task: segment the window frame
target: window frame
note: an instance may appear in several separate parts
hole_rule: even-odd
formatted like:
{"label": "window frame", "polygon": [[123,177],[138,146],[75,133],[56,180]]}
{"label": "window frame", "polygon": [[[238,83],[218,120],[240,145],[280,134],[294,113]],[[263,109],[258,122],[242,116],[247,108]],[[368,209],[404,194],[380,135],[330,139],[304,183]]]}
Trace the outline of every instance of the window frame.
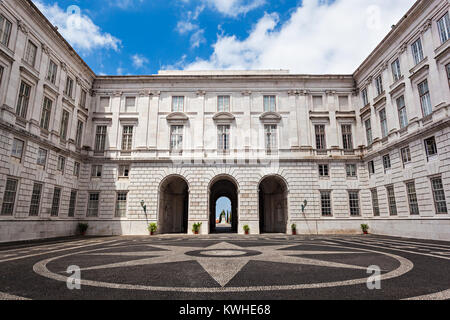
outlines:
{"label": "window frame", "polygon": [[[29,215],[31,217],[39,217],[40,212],[41,198],[42,200],[43,183],[35,182],[34,181],[33,186],[32,194],[30,202]],[[39,186],[39,192],[40,193],[36,194],[36,187]]]}
{"label": "window frame", "polygon": [[277,96],[275,95],[264,95],[263,98],[263,108],[264,112],[276,112],[277,108]]}
{"label": "window frame", "polygon": [[[13,25],[11,21],[5,17],[6,16],[0,13],[0,19],[1,19],[5,20],[1,23],[0,28],[0,43],[6,47],[8,48],[10,43],[12,28]],[[6,28],[7,32],[5,33],[4,31]],[[9,26],[8,28],[5,26]]]}
{"label": "window frame", "polygon": [[402,129],[406,128],[409,124],[408,116],[407,111],[404,94],[396,99],[396,102],[398,114],[399,119],[400,129]]}
{"label": "window frame", "polygon": [[332,202],[332,198],[331,191],[327,190],[320,190],[320,196],[321,212],[321,216],[324,217],[332,217],[333,215]]}
{"label": "window frame", "polygon": [[[128,195],[128,193],[130,192],[126,191],[117,191],[116,194],[116,198],[115,213],[114,217],[117,218],[126,218],[127,216]],[[120,208],[119,206],[121,203],[124,204],[124,208]],[[118,199],[122,196],[122,197],[125,196],[125,199]],[[122,212],[122,214],[118,214],[121,212]]]}
{"label": "window frame", "polygon": [[425,80],[421,82],[417,85],[418,89],[419,97],[420,99],[421,109],[423,117],[427,117],[433,113],[433,109],[431,100],[431,96],[429,88],[428,79],[425,79]]}
{"label": "window frame", "polygon": [[[231,96],[229,95],[221,95],[217,96],[217,112],[231,112]],[[227,102],[227,103],[224,102],[228,101]],[[222,111],[221,109],[222,107]]]}
{"label": "window frame", "polygon": [[401,70],[400,58],[396,58],[391,64],[391,68],[393,76],[394,83],[400,80],[402,77],[403,76]]}
{"label": "window frame", "polygon": [[122,151],[129,152],[131,152],[133,149],[133,144],[134,126],[132,125],[124,125],[122,129]]}
{"label": "window frame", "polygon": [[61,187],[57,187],[55,186],[53,190],[52,205],[51,204],[50,216],[53,217],[59,217],[60,206],[61,202],[62,189]]}
{"label": "window frame", "polygon": [[[12,144],[11,157],[18,159],[21,162],[23,158],[25,151],[25,141],[15,137],[14,136]],[[16,142],[20,142],[21,144],[20,156],[16,153],[18,153],[17,146]]]}
{"label": "window frame", "polygon": [[[361,208],[360,195],[360,191],[354,190],[348,190],[348,195],[350,216],[353,217],[360,217],[361,215]],[[352,195],[355,196],[356,194],[356,200],[354,197],[352,200]],[[354,205],[356,202],[357,206],[355,207]],[[358,211],[357,212],[357,213],[354,212]]]}
{"label": "window frame", "polygon": [[[36,164],[42,166],[44,168],[46,168],[47,161],[48,155],[48,150],[40,147],[39,146],[38,150],[36,162]],[[42,151],[40,150],[45,151],[45,157],[43,161],[39,161],[43,159],[42,158],[41,155],[44,154],[40,152]]]}
{"label": "window frame", "polygon": [[[435,209],[436,214],[439,215],[448,214],[448,210],[446,198],[444,185],[441,176],[435,176],[437,177],[433,177],[430,179],[432,194],[433,192],[433,197]],[[435,186],[436,186],[433,182],[435,181],[439,181],[440,186],[442,186],[442,188],[436,189]],[[444,198],[442,199],[437,200],[437,192],[440,192],[440,197]],[[442,203],[442,208],[445,208],[445,211],[440,211],[441,206],[438,204]]]}
{"label": "window frame", "polygon": [[314,124],[315,132],[316,150],[319,151],[325,151],[327,150],[326,131],[326,125],[324,124],[316,124],[315,126]]}
{"label": "window frame", "polygon": [[[0,216],[5,217],[13,217],[15,212],[16,207],[17,195],[19,187],[19,179],[11,177],[7,177],[4,191],[2,201],[2,205],[0,213]],[[14,184],[14,190],[8,190],[8,186],[12,185],[8,182],[13,182]],[[12,202],[10,201],[5,201],[5,199],[9,200],[11,198]],[[9,206],[8,208],[6,207]]]}
{"label": "window frame", "polygon": [[441,43],[441,45],[445,43],[449,40],[450,36],[450,20],[448,10],[443,16],[436,21],[438,29],[438,32]]}
{"label": "window frame", "polygon": [[373,188],[369,191],[371,191],[372,207],[374,217],[379,217],[380,215],[380,208],[379,203],[378,190],[375,188]]}
{"label": "window frame", "polygon": [[[185,96],[172,96],[172,104],[171,109],[173,113],[176,112],[184,112],[185,104]],[[181,102],[181,111],[180,108],[180,100]]]}
{"label": "window frame", "polygon": [[411,45],[411,51],[413,58],[414,65],[417,65],[424,60],[424,54],[423,50],[422,41],[420,37],[418,39],[414,41]]}
{"label": "window frame", "polygon": [[218,141],[217,148],[218,152],[225,153],[229,152],[231,148],[230,140],[231,134],[231,126],[229,125],[219,125],[217,126],[218,136]]}
{"label": "window frame", "polygon": [[390,216],[398,216],[398,211],[397,202],[395,194],[395,187],[392,185],[388,186],[386,186],[386,188],[388,203],[389,212]]}
{"label": "window frame", "polygon": [[407,181],[405,184],[409,207],[409,209],[410,215],[414,215],[415,216],[420,215],[419,203],[418,202],[417,193],[415,183],[415,181]]}
{"label": "window frame", "polygon": [[[95,217],[94,218],[99,216],[100,198],[101,193],[97,191],[93,192],[89,192],[88,195],[86,218],[93,217]],[[93,196],[97,196],[97,199],[92,199]]]}

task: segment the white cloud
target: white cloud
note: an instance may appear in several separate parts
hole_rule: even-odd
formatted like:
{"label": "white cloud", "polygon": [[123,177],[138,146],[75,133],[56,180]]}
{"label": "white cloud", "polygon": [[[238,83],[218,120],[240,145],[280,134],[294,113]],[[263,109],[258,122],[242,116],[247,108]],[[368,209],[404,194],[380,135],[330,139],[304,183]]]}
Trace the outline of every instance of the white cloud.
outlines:
{"label": "white cloud", "polygon": [[99,26],[98,26],[87,16],[82,13],[78,14],[71,14],[59,7],[57,3],[50,5],[46,5],[39,0],[35,0],[34,3],[53,25],[57,26],[60,33],[74,48],[83,51],[90,51],[95,49],[104,48],[112,49],[118,51],[121,44],[121,41],[110,34],[102,32]]}
{"label": "white cloud", "polygon": [[138,69],[143,67],[145,63],[146,64],[149,63],[149,60],[145,57],[141,55],[137,54],[136,54],[131,57],[132,58],[133,66]]}
{"label": "white cloud", "polygon": [[145,1],[143,0],[110,0],[109,3],[111,6],[115,6],[121,8],[119,9],[124,9],[124,10],[133,8],[137,6],[139,4],[141,4]]}
{"label": "white cloud", "polygon": [[266,0],[203,0],[211,7],[215,9],[219,12],[225,15],[235,17],[241,14],[245,14],[250,11],[255,9],[265,4]]}
{"label": "white cloud", "polygon": [[198,25],[191,23],[193,22],[187,21],[179,21],[177,24],[177,29],[178,33],[183,34],[185,34],[194,30],[198,28]]}
{"label": "white cloud", "polygon": [[234,35],[218,35],[212,55],[207,59],[199,59],[183,66],[189,70],[228,69],[289,69],[294,73],[310,73],[314,74],[331,73],[352,73],[379,43],[390,30],[391,26],[397,23],[413,4],[415,0],[372,0],[371,2],[358,0],[337,0],[332,3],[322,0],[304,0],[301,7],[297,8],[286,22],[280,24],[277,13],[265,14],[256,24],[245,39],[239,39]]}

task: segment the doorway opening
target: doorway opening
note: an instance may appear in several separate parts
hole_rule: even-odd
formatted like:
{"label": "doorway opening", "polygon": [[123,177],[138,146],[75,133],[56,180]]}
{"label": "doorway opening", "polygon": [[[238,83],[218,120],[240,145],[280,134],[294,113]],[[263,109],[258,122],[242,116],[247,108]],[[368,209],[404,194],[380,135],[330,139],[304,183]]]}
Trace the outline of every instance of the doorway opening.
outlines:
{"label": "doorway opening", "polygon": [[158,224],[159,233],[163,234],[178,233],[187,233],[188,225],[189,195],[189,188],[187,183],[183,178],[176,176],[171,176],[162,183],[160,187],[159,215]]}
{"label": "doorway opening", "polygon": [[[237,233],[238,229],[238,191],[236,184],[231,179],[223,178],[211,184],[210,191],[210,233],[226,232],[233,233]],[[221,225],[218,221],[222,212],[222,205],[227,204],[227,199],[229,202],[229,206],[228,223],[226,225]],[[225,209],[225,219],[227,214]]]}
{"label": "doorway opening", "polygon": [[261,233],[281,233],[285,234],[287,232],[288,190],[286,183],[281,177],[275,176],[269,176],[262,180],[259,187],[259,209],[260,229]]}
{"label": "doorway opening", "polygon": [[220,197],[216,202],[216,226],[215,233],[232,233],[232,209],[231,200],[226,197]]}

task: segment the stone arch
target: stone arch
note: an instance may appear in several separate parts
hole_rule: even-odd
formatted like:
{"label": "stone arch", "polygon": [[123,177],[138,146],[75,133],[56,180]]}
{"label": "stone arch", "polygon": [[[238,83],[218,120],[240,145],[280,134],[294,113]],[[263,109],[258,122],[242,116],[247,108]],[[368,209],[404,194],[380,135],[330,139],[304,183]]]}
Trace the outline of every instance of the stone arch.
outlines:
{"label": "stone arch", "polygon": [[272,174],[262,177],[258,184],[259,210],[260,233],[287,233],[288,213],[289,212],[288,208],[289,186],[285,178],[277,174]]}

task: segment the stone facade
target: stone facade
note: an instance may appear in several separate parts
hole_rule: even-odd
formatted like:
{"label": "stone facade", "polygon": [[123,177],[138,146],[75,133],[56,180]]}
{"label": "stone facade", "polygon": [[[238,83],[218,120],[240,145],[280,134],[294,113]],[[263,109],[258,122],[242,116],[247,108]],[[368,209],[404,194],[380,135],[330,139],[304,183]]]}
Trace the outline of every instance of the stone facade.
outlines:
{"label": "stone facade", "polygon": [[[291,232],[291,225],[296,223],[298,233],[307,234],[359,233],[362,222],[369,224],[373,233],[389,235],[450,240],[448,208],[450,208],[450,138],[448,65],[450,61],[448,42],[440,37],[438,22],[448,11],[448,1],[419,0],[353,75],[292,75],[285,71],[232,71],[198,72],[164,71],[152,76],[96,76],[29,0],[11,0],[0,3],[0,13],[12,24],[8,43],[0,43],[0,65],[3,69],[0,90],[0,205],[0,242],[72,235],[79,221],[89,222],[89,235],[145,235],[150,222],[159,223],[162,230],[192,232],[193,223],[202,222],[201,234],[213,232],[210,222],[216,196],[225,195],[235,199],[236,232],[243,233],[243,225],[249,225],[252,235],[268,230]],[[50,116],[45,118],[47,100],[52,101]],[[23,114],[23,95],[28,101],[27,111]],[[43,150],[48,151],[44,163],[39,164]],[[417,39],[421,41],[422,57],[417,50]],[[179,226],[164,225],[168,219]],[[401,96],[407,109],[401,109]],[[29,85],[28,93],[22,83]]]}

